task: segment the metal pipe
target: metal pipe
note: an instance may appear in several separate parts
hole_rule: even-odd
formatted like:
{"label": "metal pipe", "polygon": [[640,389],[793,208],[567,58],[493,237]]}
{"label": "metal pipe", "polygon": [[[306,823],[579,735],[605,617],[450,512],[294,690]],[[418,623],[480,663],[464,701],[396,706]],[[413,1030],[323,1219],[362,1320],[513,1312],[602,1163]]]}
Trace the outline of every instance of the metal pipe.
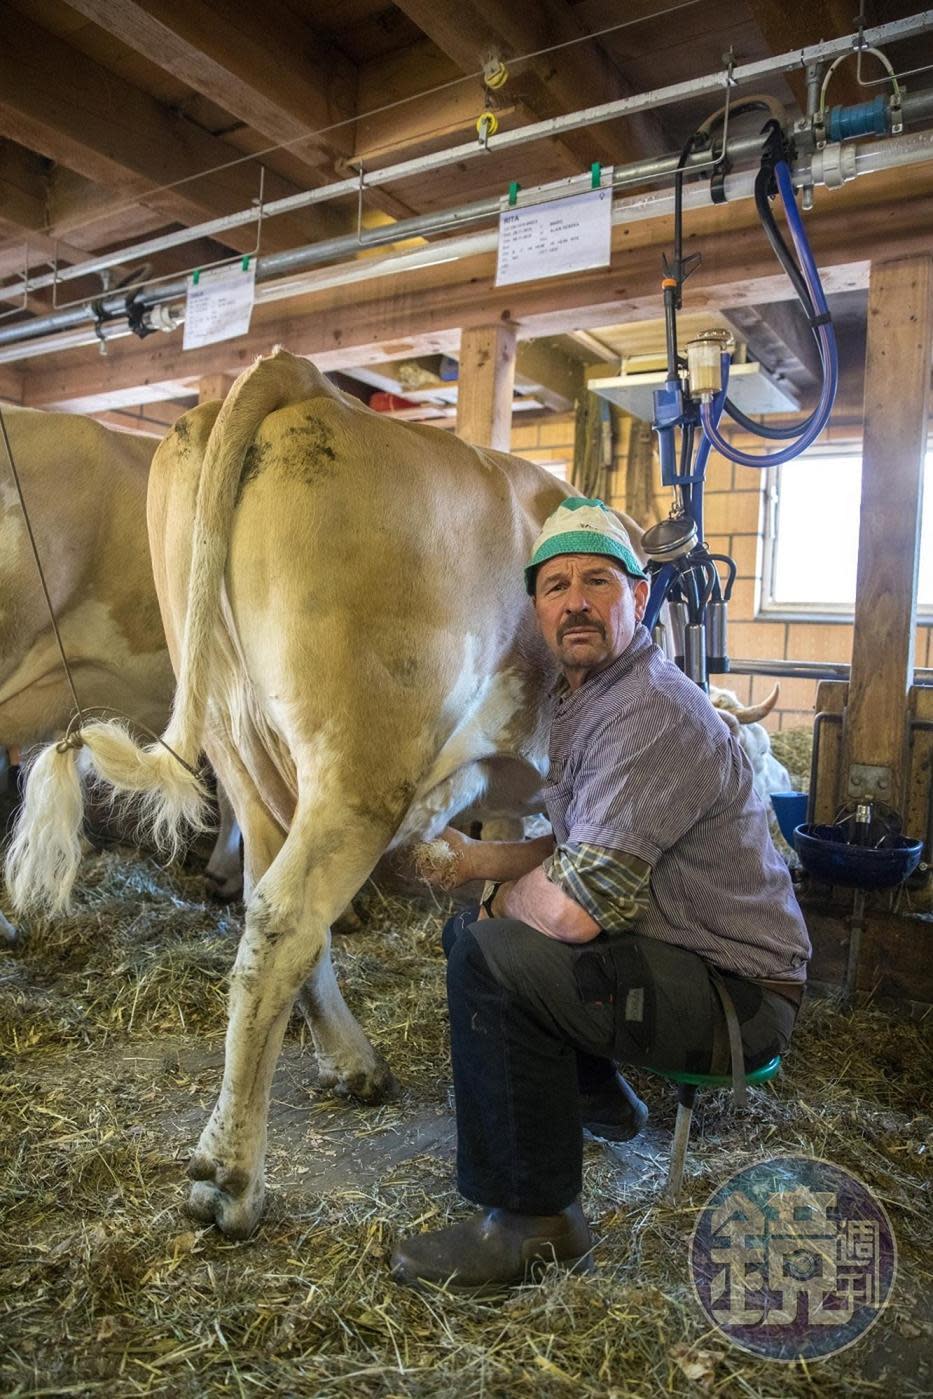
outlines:
{"label": "metal pipe", "polygon": [[[330,238],[315,244],[316,260],[323,262],[347,253],[388,245],[417,236],[436,235],[499,215],[505,196],[495,195],[449,210],[416,215],[379,228]],[[221,220],[215,220],[144,241],[80,263],[28,278],[25,282],[5,285],[4,290],[10,296],[30,293],[138,260],[211,234]],[[681,158],[676,154],[649,158],[613,168],[612,189],[647,183],[673,175]],[[517,205],[521,207],[591,187],[589,174],[554,181],[519,194]],[[905,125],[933,115],[933,89],[906,95],[902,106]],[[758,153],[762,140],[760,134],[728,139],[725,156],[731,164]],[[692,151],[684,166],[687,173],[712,165],[709,151]],[[797,145],[805,144],[806,133],[796,133]],[[256,218],[256,209],[247,211],[251,220]],[[263,217],[271,217],[267,207]]]}
{"label": "metal pipe", "polygon": [[[496,249],[498,234],[494,229],[411,252],[391,254],[323,270],[311,290],[358,281],[410,269],[419,257],[423,263],[477,255]],[[0,346],[22,343],[46,332],[52,333],[111,316],[118,317],[126,313],[127,296],[126,292],[96,298],[81,305],[13,325],[0,327]],[[333,255],[333,244],[338,241],[358,251],[356,236],[329,241],[329,249],[319,243],[259,258],[256,265],[256,282],[261,285],[285,274],[302,272]],[[666,215],[673,206],[673,193],[656,191],[616,201],[612,213],[612,223],[627,223]],[[145,308],[179,300],[187,294],[187,277],[179,277],[138,293],[134,301]],[[730,175],[726,181],[726,195],[734,199],[751,196],[755,172],[746,172],[743,176]],[[692,187],[684,193],[684,208],[701,207],[711,202],[706,185]],[[394,242],[400,236],[398,224],[392,226]],[[0,362],[17,357],[0,355]],[[258,294],[257,300],[277,298]]]}
{"label": "metal pipe", "polygon": [[[822,679],[848,681],[850,677],[850,665],[845,663],[774,660],[762,659],[738,660],[730,658],[728,674],[757,675],[818,680]],[[933,685],[933,668],[914,668],[912,685],[925,688]]]}
{"label": "metal pipe", "polygon": [[[283,296],[357,282],[426,264],[482,254],[496,248],[498,235],[495,229],[409,252],[398,253],[323,269],[312,285],[306,282],[301,288],[283,286]],[[79,306],[13,325],[0,327],[0,346],[21,344],[42,335],[125,315],[128,297],[126,291],[93,299]],[[859,174],[887,168],[887,160],[893,165],[922,163],[933,158],[933,130],[864,143],[850,148]],[[650,191],[614,201],[612,213],[613,225],[667,216],[673,211],[674,191]],[[269,283],[282,274],[305,271],[324,258],[320,243],[257,259],[256,283]],[[147,308],[180,300],[186,295],[187,277],[181,277],[140,291],[134,298],[135,304]],[[727,203],[752,197],[757,171],[749,170],[727,174],[722,188]],[[708,207],[713,201],[706,182],[693,184],[683,191],[683,209]],[[808,183],[811,177],[805,161],[794,174],[795,183]],[[278,299],[274,291],[258,291],[257,301]],[[19,356],[0,352],[0,362],[14,361]],[[400,224],[389,226],[398,238]],[[355,250],[359,248],[355,235],[350,240]]]}
{"label": "metal pipe", "polygon": [[[499,215],[507,198],[499,193],[452,209],[421,214],[373,229],[336,236],[312,245],[320,262],[364,249],[385,246],[414,237],[442,233]],[[5,295],[26,294],[126,264],[210,234],[220,219],[200,225],[195,225],[136,244],[4,287]],[[676,155],[648,158],[612,169],[612,189],[621,189],[633,184],[646,184],[673,174],[680,158]],[[517,203],[520,208],[591,188],[591,174],[560,179],[520,192]],[[727,158],[733,162],[758,154],[763,138],[756,134],[730,140],[727,146]],[[687,171],[712,165],[709,152],[694,152],[686,164]],[[256,210],[251,210],[250,219],[256,219]],[[266,209],[263,217],[271,217]]]}
{"label": "metal pipe", "polygon": [[856,888],[853,893],[853,908],[850,920],[849,942],[845,986],[845,995],[848,1002],[853,1002],[855,997],[863,934],[865,923],[864,917],[866,897],[864,889]]}
{"label": "metal pipe", "polygon": [[[343,197],[357,195],[369,188],[397,182],[450,165],[594,125],[704,95],[719,93],[727,86],[737,87],[782,73],[838,57],[863,41],[875,47],[926,32],[933,27],[933,9],[865,31],[863,36],[849,35],[754,63],[736,66],[727,74],[722,71],[524,126],[490,137],[486,143],[473,141],[332,183],[262,205],[264,220]],[[61,270],[56,277],[60,281],[111,267],[121,262],[198,238],[213,237],[257,221],[257,208],[250,208]],[[45,277],[29,281],[30,289],[50,285],[56,278]]]}
{"label": "metal pipe", "polygon": [[815,814],[822,729],[825,722],[838,723],[841,727],[843,720],[843,714],[829,711],[821,711],[815,716],[811,754],[811,762],[807,809],[807,823],[811,824],[815,823]]}

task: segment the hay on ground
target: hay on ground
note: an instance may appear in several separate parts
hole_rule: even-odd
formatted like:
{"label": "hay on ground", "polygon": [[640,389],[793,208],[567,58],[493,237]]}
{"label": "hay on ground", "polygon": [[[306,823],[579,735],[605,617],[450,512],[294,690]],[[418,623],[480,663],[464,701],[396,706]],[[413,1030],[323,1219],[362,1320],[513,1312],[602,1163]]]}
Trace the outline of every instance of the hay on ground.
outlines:
{"label": "hay on ground", "polygon": [[771,748],[774,756],[788,771],[795,791],[809,792],[813,738],[813,731],[811,726],[778,731],[770,735]]}
{"label": "hay on ground", "polygon": [[[929,1026],[815,1000],[806,1005],[786,1071],[774,1085],[752,1092],[750,1111],[737,1120],[724,1093],[706,1093],[697,1112],[683,1197],[676,1209],[662,1199],[675,1105],[669,1087],[643,1073],[632,1076],[653,1111],[647,1134],[624,1147],[587,1143],[584,1204],[600,1241],[595,1275],[556,1274],[494,1302],[398,1289],[389,1278],[385,1259],[399,1233],[441,1225],[465,1208],[455,1192],[440,911],[367,889],[364,932],[336,942],[335,955],[349,1003],[404,1084],[402,1099],[373,1110],[318,1096],[308,1034],[294,1018],[273,1090],[267,1216],[253,1239],[239,1244],[189,1222],[183,1211],[183,1165],[213,1102],[221,1075],[225,982],[238,934],[238,911],[207,903],[201,879],[114,851],[88,865],[71,918],[31,926],[25,944],[0,954],[0,1387],[3,1394],[213,1395],[404,1396],[674,1396],[914,1395],[929,1392],[931,1343]],[[744,1164],[789,1151],[828,1158],[863,1178],[884,1201],[897,1233],[901,1262],[894,1300],[871,1332],[851,1350],[816,1366],[755,1360],[712,1331],[691,1295],[686,1252],[695,1214],[713,1189]]]}

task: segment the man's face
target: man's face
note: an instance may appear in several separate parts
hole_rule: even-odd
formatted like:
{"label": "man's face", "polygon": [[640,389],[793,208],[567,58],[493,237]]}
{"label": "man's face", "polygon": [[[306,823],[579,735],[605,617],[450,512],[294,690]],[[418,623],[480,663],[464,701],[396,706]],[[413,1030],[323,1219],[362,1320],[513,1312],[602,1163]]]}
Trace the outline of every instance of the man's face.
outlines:
{"label": "man's face", "polygon": [[577,689],[589,675],[606,667],[627,648],[647,606],[649,586],[645,580],[630,580],[611,558],[596,555],[566,554],[548,560],[538,568],[535,583],[534,605],[539,625],[546,643],[560,664],[572,689]]}

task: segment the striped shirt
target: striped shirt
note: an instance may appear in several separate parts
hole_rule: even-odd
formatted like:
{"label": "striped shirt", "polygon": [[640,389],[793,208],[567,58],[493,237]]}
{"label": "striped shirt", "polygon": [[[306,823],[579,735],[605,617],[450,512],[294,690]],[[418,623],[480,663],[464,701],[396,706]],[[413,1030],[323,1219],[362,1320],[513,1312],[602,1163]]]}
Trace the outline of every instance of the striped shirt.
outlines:
{"label": "striped shirt", "polygon": [[743,976],[803,982],[812,948],[786,867],[771,841],[765,809],[753,789],[751,767],[738,741],[715,712],[705,694],[667,659],[640,625],[625,653],[574,691],[558,686],[550,736],[550,767],[543,795],[559,848],[597,846],[637,857],[651,867],[649,905],[638,921],[638,932],[692,950],[717,968]]}

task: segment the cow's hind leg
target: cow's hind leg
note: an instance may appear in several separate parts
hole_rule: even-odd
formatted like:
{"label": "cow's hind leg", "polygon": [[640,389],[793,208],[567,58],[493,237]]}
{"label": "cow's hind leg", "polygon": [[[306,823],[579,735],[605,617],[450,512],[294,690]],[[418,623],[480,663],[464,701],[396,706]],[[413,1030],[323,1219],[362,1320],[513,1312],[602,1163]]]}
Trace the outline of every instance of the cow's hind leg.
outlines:
{"label": "cow's hind leg", "polygon": [[219,819],[219,826],[213,850],[205,870],[205,877],[215,896],[223,902],[240,898],[243,888],[243,870],[240,846],[240,831],[233,808],[223,785],[219,783],[216,794]]}
{"label": "cow's hind leg", "polygon": [[298,992],[307,979],[324,993],[326,1026],[342,1039],[343,1048],[327,1039],[326,1048],[348,1088],[370,1099],[392,1078],[343,1003],[329,969],[329,925],[367,877],[388,839],[369,826],[344,823],[340,830],[323,831],[319,810],[301,811],[301,806],[282,848],[247,900],[245,928],[232,974],[224,1075],[220,1096],[188,1169],[194,1180],[190,1198],[190,1211],[201,1221],[215,1220],[228,1237],[245,1237],[254,1229],[262,1210],[269,1093],[288,1018]]}
{"label": "cow's hind leg", "polygon": [[344,1001],[333,967],[328,944],[299,995],[299,1005],[312,1034],[319,1070],[319,1087],[342,1096],[350,1096],[369,1104],[381,1102],[396,1095],[399,1087],[385,1060],[375,1052]]}

